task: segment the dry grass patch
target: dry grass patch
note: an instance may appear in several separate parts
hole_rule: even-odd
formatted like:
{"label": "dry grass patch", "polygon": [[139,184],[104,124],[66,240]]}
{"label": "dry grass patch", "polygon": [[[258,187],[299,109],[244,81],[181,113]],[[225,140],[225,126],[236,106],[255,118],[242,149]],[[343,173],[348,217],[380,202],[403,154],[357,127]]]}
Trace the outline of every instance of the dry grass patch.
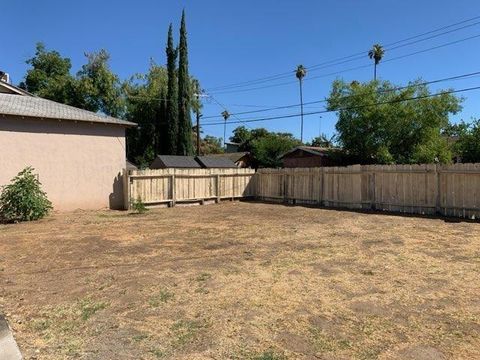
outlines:
{"label": "dry grass patch", "polygon": [[268,360],[303,359],[467,359],[480,358],[480,224],[469,222],[451,223],[438,219],[392,216],[254,203],[225,203],[211,206],[153,210],[141,215],[106,211],[59,214],[35,223],[0,226],[0,311],[7,313],[26,359],[227,359]]}

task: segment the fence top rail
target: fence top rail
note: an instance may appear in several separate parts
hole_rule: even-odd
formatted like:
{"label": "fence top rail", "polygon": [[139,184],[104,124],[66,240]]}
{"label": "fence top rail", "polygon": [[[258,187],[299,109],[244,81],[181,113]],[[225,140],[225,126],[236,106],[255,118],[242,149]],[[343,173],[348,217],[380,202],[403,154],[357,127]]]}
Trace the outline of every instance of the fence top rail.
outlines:
{"label": "fence top rail", "polygon": [[253,176],[253,173],[226,174],[218,173],[214,173],[210,174],[158,174],[146,175],[148,174],[142,175],[129,175],[129,178],[134,179],[145,179],[166,178],[170,178],[174,177],[179,178],[205,178],[228,177],[244,177]]}
{"label": "fence top rail", "polygon": [[125,172],[130,176],[145,175],[168,175],[197,174],[230,174],[234,175],[245,174],[254,174],[256,170],[247,168],[221,168],[199,169],[182,169],[171,168],[167,169],[156,169],[134,170],[129,170]]}
{"label": "fence top rail", "polygon": [[275,176],[290,175],[294,176],[299,175],[314,175],[319,173],[332,174],[343,174],[388,173],[439,173],[476,174],[480,174],[480,163],[476,163],[474,164],[455,164],[447,165],[433,164],[391,165],[355,165],[343,167],[323,167],[301,168],[285,168],[273,169],[267,168],[258,170],[258,174],[263,175],[271,175]]}

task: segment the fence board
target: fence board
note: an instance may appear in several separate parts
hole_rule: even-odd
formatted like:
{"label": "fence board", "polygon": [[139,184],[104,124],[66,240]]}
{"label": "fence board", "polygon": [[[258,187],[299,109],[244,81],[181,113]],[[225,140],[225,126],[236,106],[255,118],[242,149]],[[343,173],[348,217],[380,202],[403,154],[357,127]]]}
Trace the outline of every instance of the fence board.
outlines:
{"label": "fence board", "polygon": [[251,169],[162,169],[158,170],[133,170],[124,173],[125,179],[125,191],[126,207],[129,208],[132,201],[139,200],[148,205],[152,205],[166,203],[173,205],[178,202],[201,201],[212,199],[232,198],[254,196],[255,187],[252,186],[255,171]]}
{"label": "fence board", "polygon": [[272,169],[260,169],[256,175],[256,197],[260,199],[276,199],[288,202],[317,203],[329,207],[338,207],[372,209],[417,214],[433,214],[438,213],[444,215],[478,219],[480,215],[480,164],[458,164],[445,166],[429,164],[427,165],[376,165],[318,168]]}

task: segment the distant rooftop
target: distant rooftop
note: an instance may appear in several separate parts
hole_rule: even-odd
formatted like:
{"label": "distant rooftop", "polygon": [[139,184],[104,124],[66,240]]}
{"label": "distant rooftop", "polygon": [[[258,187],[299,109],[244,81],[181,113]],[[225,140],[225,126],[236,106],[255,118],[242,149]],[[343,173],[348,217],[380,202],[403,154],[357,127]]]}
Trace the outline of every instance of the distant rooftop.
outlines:
{"label": "distant rooftop", "polygon": [[232,153],[228,153],[214,154],[210,154],[207,156],[212,157],[227,158],[233,161],[233,162],[237,162],[238,161],[245,156],[249,155],[249,152],[236,152]]}
{"label": "distant rooftop", "polygon": [[278,157],[280,159],[294,152],[299,150],[304,151],[313,155],[323,156],[327,156],[330,152],[334,151],[338,151],[341,149],[337,148],[320,147],[308,146],[298,146],[285,153]]}
{"label": "distant rooftop", "polygon": [[236,164],[230,159],[226,157],[202,156],[196,157],[196,159],[200,164],[201,164],[203,168],[237,168]]}
{"label": "distant rooftop", "polygon": [[202,166],[196,161],[194,156],[188,156],[166,155],[158,155],[149,167],[152,169],[178,168],[201,168]]}

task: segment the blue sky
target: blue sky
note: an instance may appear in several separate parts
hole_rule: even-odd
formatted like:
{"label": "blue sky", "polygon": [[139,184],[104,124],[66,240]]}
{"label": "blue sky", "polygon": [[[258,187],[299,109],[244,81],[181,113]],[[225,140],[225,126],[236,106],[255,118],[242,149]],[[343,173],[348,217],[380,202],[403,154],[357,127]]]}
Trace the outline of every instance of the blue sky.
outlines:
{"label": "blue sky", "polygon": [[[386,44],[480,15],[480,5],[477,0],[415,0],[364,0],[317,0],[299,1],[287,0],[198,1],[118,0],[114,1],[72,0],[2,0],[2,7],[4,33],[0,55],[0,69],[10,73],[14,83],[20,82],[27,68],[25,60],[33,55],[35,43],[39,41],[72,59],[74,72],[84,63],[84,52],[105,48],[111,53],[111,68],[123,78],[148,69],[150,57],[160,64],[165,64],[164,50],[168,25],[173,22],[177,32],[182,8],[186,8],[189,37],[190,72],[200,80],[203,88],[208,89],[292,71],[291,77],[244,88],[230,88],[228,92],[210,90],[211,94],[232,113],[299,103],[298,88],[293,71],[299,63],[309,66],[364,51],[365,58],[349,63],[309,72],[306,79],[369,64],[367,52],[373,43]],[[400,85],[417,78],[432,80],[480,70],[480,37],[453,45],[379,65],[379,76]],[[372,78],[373,68],[370,67],[305,81],[303,101],[323,100],[328,94],[331,83],[337,76],[350,80],[366,81]],[[386,53],[385,60],[480,34],[480,24],[443,36]],[[305,141],[323,132],[333,135],[336,118],[334,114],[305,116]],[[300,118],[285,119],[250,123],[251,127],[265,127],[271,130],[292,132],[298,137],[300,133]],[[464,111],[452,120],[469,119],[480,114],[479,91],[465,93]],[[469,79],[442,83],[432,87],[433,91],[449,87],[462,88],[480,85],[480,76]],[[238,116],[245,119],[299,113],[298,109],[283,109],[264,113]],[[218,115],[224,110],[213,99],[205,99],[204,116]],[[205,133],[223,137],[223,126],[204,126]],[[286,82],[290,84],[249,91],[251,87],[261,87]],[[322,111],[322,104],[315,104],[304,111]],[[228,133],[239,124],[232,124],[227,127]]]}

